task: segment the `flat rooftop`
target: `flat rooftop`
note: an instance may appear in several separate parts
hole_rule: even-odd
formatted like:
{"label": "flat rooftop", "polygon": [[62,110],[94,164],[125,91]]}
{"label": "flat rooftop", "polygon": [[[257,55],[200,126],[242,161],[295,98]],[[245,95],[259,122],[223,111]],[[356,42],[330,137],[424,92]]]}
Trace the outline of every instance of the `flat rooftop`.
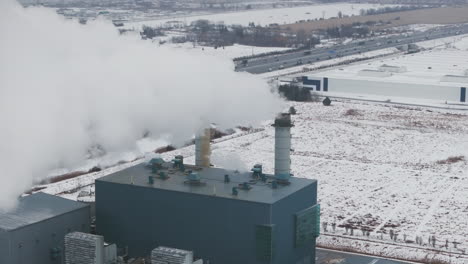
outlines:
{"label": "flat rooftop", "polygon": [[[392,57],[380,60],[376,60],[368,61],[364,63],[347,66],[343,66],[309,75],[316,77],[324,77],[340,79],[402,83],[409,83],[441,86],[454,87],[466,87],[468,84],[463,78],[453,78],[449,81],[443,76],[464,76],[468,81],[468,50],[453,48],[447,48],[445,49],[439,49],[423,51],[418,53],[403,55],[396,57]],[[378,75],[372,76],[364,73],[367,71],[379,71],[384,64],[389,68],[406,68],[405,72],[392,72],[387,76]]]}
{"label": "flat rooftop", "polygon": [[[291,177],[288,185],[279,184],[276,189],[272,189],[272,181],[274,180],[272,175],[265,175],[267,178],[266,182],[259,180],[254,180],[252,172],[241,172],[233,171],[217,168],[204,168],[185,164],[185,172],[173,167],[173,163],[165,162],[161,171],[167,173],[168,179],[154,178],[154,184],[149,184],[149,176],[157,176],[144,164],[140,164],[101,178],[96,180],[97,181],[120,184],[133,185],[140,187],[151,188],[202,195],[211,196],[262,203],[272,204],[310,185],[316,183],[316,180],[301,178]],[[195,185],[188,183],[189,170],[195,172],[200,176],[201,185]],[[238,187],[238,195],[232,195],[232,188],[236,187],[245,182],[249,182],[251,189],[246,191]],[[230,180],[229,184],[224,182],[225,174],[229,175]]]}
{"label": "flat rooftop", "polygon": [[17,207],[10,211],[0,211],[0,230],[9,231],[13,230],[39,222],[89,206],[86,204],[39,192],[19,199]]}

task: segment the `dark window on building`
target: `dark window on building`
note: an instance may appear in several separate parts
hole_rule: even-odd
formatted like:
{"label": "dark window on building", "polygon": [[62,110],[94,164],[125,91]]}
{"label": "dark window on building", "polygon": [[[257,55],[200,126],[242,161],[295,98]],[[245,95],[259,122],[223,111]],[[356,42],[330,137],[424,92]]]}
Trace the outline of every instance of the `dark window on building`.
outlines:
{"label": "dark window on building", "polygon": [[319,236],[320,232],[320,205],[318,204],[313,206],[295,214],[295,246],[300,247],[304,245],[308,242],[313,241]]}
{"label": "dark window on building", "polygon": [[462,87],[461,89],[460,96],[460,102],[466,102],[466,87]]}
{"label": "dark window on building", "polygon": [[257,260],[264,261],[271,261],[273,258],[274,248],[273,229],[274,225],[256,225],[255,230],[256,252]]}

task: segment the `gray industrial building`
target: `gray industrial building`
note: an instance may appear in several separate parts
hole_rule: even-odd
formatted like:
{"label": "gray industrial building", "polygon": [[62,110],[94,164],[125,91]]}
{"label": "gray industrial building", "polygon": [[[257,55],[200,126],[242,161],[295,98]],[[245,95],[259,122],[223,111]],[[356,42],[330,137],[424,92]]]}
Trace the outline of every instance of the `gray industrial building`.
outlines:
{"label": "gray industrial building", "polygon": [[137,165],[96,180],[96,208],[97,232],[120,247],[128,247],[129,256],[147,256],[157,246],[168,246],[193,251],[195,257],[201,258],[211,264],[267,263],[284,264],[308,264],[315,263],[315,240],[319,233],[319,221],[320,209],[317,203],[317,181],[303,178],[290,177],[289,169],[290,163],[289,157],[291,140],[290,131],[292,125],[289,114],[275,120],[276,139],[275,144],[275,175],[265,175],[260,165],[255,165],[251,172],[243,173],[216,168],[183,164],[183,157],[178,156],[171,162],[165,162],[160,159],[155,159],[146,164]]}
{"label": "gray industrial building", "polygon": [[64,245],[64,237],[68,232],[78,231],[89,232],[90,220],[89,206],[85,204],[43,193],[37,193],[19,199],[17,207],[11,211],[0,211],[0,263],[4,264],[60,264],[64,263],[63,251]]}

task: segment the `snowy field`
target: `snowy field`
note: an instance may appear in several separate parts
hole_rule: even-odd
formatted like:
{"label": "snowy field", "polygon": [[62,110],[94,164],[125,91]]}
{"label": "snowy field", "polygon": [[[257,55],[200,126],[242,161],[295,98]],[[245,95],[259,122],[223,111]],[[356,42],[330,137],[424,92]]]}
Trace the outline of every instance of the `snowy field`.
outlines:
{"label": "snowy field", "polygon": [[151,26],[163,26],[166,22],[173,21],[180,21],[187,24],[197,20],[204,19],[214,22],[224,22],[224,24],[237,24],[247,26],[250,22],[254,22],[257,25],[263,25],[263,26],[275,23],[280,24],[288,24],[303,20],[323,18],[337,17],[340,10],[343,15],[359,15],[361,9],[375,9],[388,6],[395,6],[393,5],[365,4],[358,4],[340,3],[338,4],[322,4],[298,7],[247,11],[193,16],[175,17],[157,20],[150,20],[125,23],[125,28],[139,28],[144,25]]}
{"label": "snowy field", "polygon": [[[342,101],[333,103],[332,107],[325,107],[320,103],[293,104],[299,113],[294,118],[292,164],[292,171],[295,176],[317,179],[319,183],[319,201],[322,207],[321,221],[329,223],[327,232],[319,238],[319,244],[329,247],[352,249],[357,251],[410,259],[430,256],[460,264],[468,262],[468,173],[468,112],[452,112],[427,108],[409,108],[391,105]],[[243,170],[249,169],[256,163],[262,163],[267,174],[273,172],[274,150],[274,132],[269,123],[251,133],[241,132],[216,140],[213,145],[213,162],[218,166]],[[93,190],[93,179],[140,162],[136,161],[109,170],[50,185],[44,191],[76,200],[79,190]],[[194,163],[194,147],[190,146],[162,155],[168,161],[178,154],[184,155],[188,163]],[[428,237],[436,237],[435,248],[428,244]],[[414,243],[417,235],[423,239],[422,246]],[[398,234],[396,242],[390,239],[389,232]],[[362,227],[370,231],[368,236],[361,233]],[[450,157],[460,157],[460,160],[446,161]],[[337,230],[331,230],[334,223]],[[354,228],[353,236],[350,229]]]}

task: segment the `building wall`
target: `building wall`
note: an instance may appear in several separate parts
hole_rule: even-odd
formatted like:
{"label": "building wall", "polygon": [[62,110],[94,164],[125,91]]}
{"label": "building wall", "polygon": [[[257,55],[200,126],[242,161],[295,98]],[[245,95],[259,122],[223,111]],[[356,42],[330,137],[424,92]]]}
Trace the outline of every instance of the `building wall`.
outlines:
{"label": "building wall", "polygon": [[[178,192],[113,183],[97,180],[96,185],[97,232],[105,237],[107,241],[117,243],[119,247],[128,246],[130,256],[142,256],[149,255],[151,250],[159,246],[165,246],[194,251],[195,256],[208,260],[210,264],[269,263],[281,264],[288,263],[285,259],[291,259],[293,253],[283,252],[293,250],[290,246],[285,249],[279,247],[275,249],[275,254],[279,254],[278,258],[274,257],[272,262],[257,260],[255,225],[271,225],[272,205],[218,197]],[[304,191],[299,197],[287,199],[284,204],[278,205],[278,210],[286,210],[288,216],[292,217],[293,213],[315,202],[315,194],[309,187],[309,192]],[[275,217],[281,221],[280,228],[274,227],[274,232],[278,232],[275,237],[275,245],[290,245],[294,227],[289,220],[283,220],[282,212],[277,212]],[[292,204],[296,202],[300,205]]]}
{"label": "building wall", "polygon": [[[332,78],[312,77],[308,77],[309,81],[314,79],[321,80],[328,79],[328,92],[360,94],[396,97],[405,97],[421,99],[426,99],[442,101],[457,102],[461,102],[461,87],[455,86],[430,85],[424,84],[407,83],[385,82],[378,80],[356,80]],[[320,90],[325,91],[323,84]]]}
{"label": "building wall", "polygon": [[10,259],[9,250],[10,252],[9,237],[9,233],[2,230],[0,230],[0,263],[10,263],[13,261]]}
{"label": "building wall", "polygon": [[[90,218],[89,207],[85,207],[44,221],[7,232],[8,236],[7,241],[10,245],[10,249],[4,248],[0,246],[0,263],[17,264],[60,264],[64,263],[64,256],[63,252],[64,248],[64,238],[65,234],[75,231],[89,232]],[[61,248],[61,252],[56,260],[52,260],[50,250],[55,247]],[[0,245],[2,242],[1,233],[0,235]]]}
{"label": "building wall", "polygon": [[[315,263],[315,240],[305,245],[298,248],[295,247],[295,214],[316,204],[317,202],[317,181],[314,184],[310,185],[291,195],[279,201],[273,205],[273,221],[275,224],[276,237],[282,238],[275,240],[275,257],[276,263],[301,264],[311,264]],[[294,263],[290,261],[294,259]]]}
{"label": "building wall", "polygon": [[230,199],[163,190],[154,188],[147,188],[130,185],[118,184],[100,181],[96,181],[96,216],[97,232],[105,237],[108,242],[116,243],[120,247],[128,246],[130,256],[145,256],[150,254],[151,250],[159,246],[165,246],[194,251],[195,256],[210,261],[210,264],[222,264],[257,263],[252,261],[255,257],[255,224],[269,224],[270,208],[267,204],[256,203]]}

